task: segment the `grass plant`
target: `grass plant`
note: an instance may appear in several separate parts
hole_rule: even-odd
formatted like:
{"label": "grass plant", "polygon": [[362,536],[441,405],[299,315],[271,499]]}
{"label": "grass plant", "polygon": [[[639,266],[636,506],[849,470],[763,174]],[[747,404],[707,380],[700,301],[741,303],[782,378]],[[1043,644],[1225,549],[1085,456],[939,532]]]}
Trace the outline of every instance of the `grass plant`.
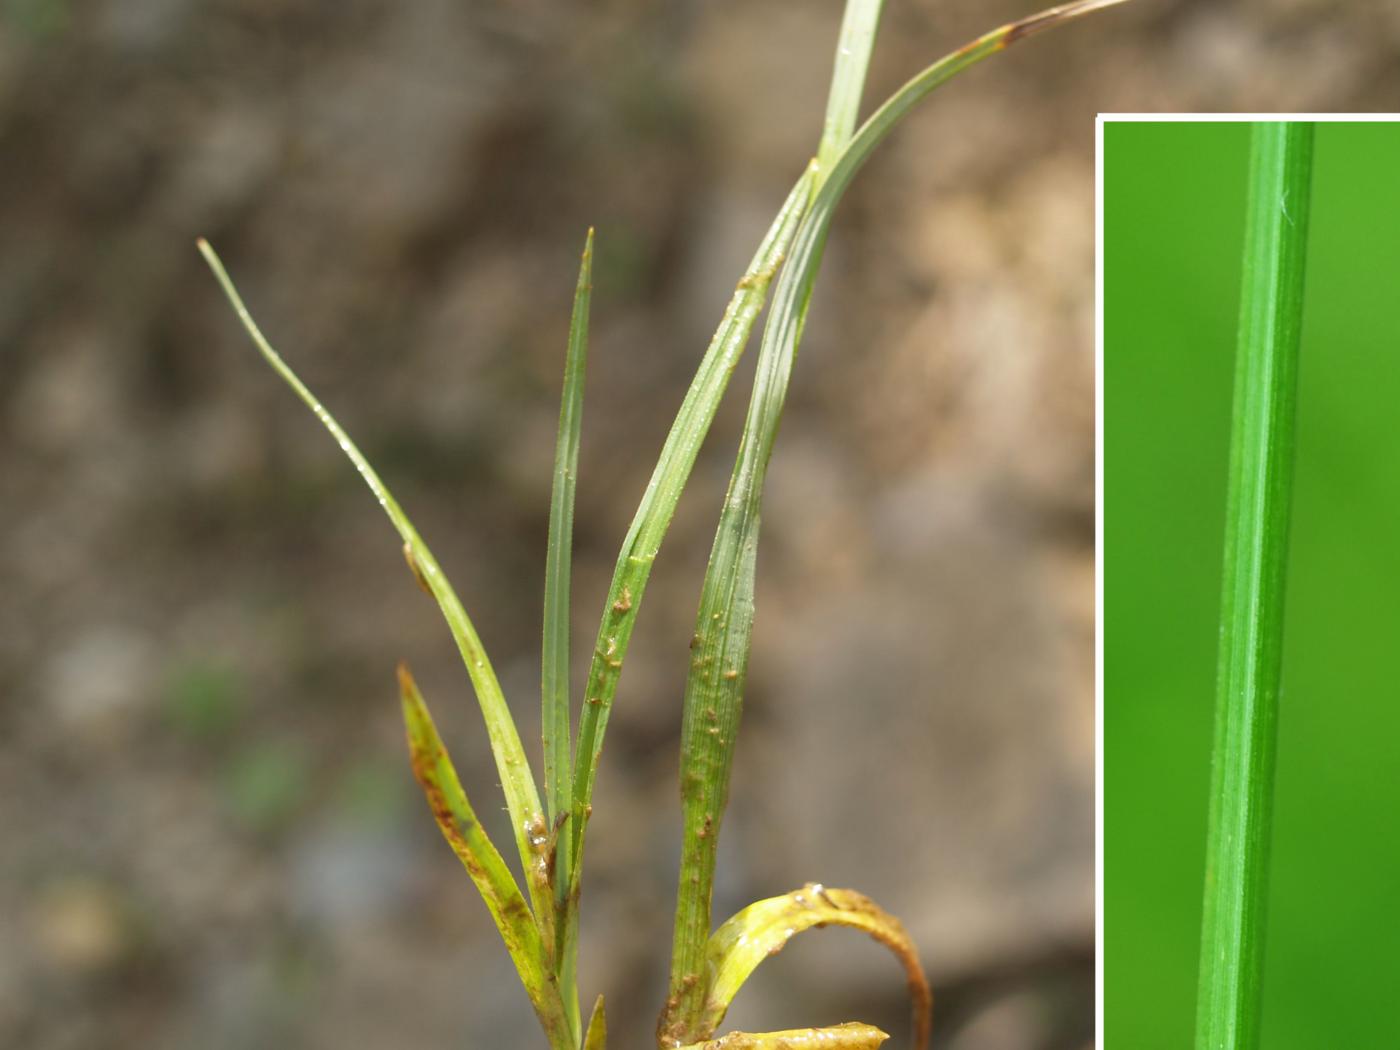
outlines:
{"label": "grass plant", "polygon": [[994,30],[924,69],[857,126],[861,99],[882,0],[849,0],[843,17],[822,137],[739,282],[676,417],[622,546],[605,602],[579,709],[577,739],[571,741],[569,666],[570,547],[591,292],[592,231],[584,248],[570,329],[553,482],[547,554],[542,672],[544,803],[502,693],[475,630],[437,562],[390,492],[344,431],[263,337],[211,247],[200,241],[202,251],[259,350],[330,431],[367,483],[403,539],[405,557],[418,583],[436,599],[461,652],[482,709],[525,876],[523,891],[477,820],[409,670],[400,666],[400,688],[413,766],[442,832],[484,897],[553,1050],[603,1050],[607,1026],[601,995],[585,1030],[581,1022],[576,963],[580,877],[598,762],[628,647],[655,559],[730,378],[773,285],[748,414],[702,588],[682,717],[681,784],[684,834],[668,998],[657,1026],[660,1048],[763,1050],[822,1046],[837,1050],[878,1046],[887,1036],[869,1025],[713,1036],[735,994],[758,965],[800,931],[832,924],[860,928],[891,948],[905,966],[915,1010],[915,1043],[923,1046],[930,1027],[931,997],[912,941],[899,922],[858,892],[812,885],[749,906],[712,932],[711,902],[718,836],[727,800],[753,628],[753,593],[764,484],[828,231],[841,196],[874,149],[923,98],[958,72],[1025,37],[1125,0],[1087,0],[1066,4]]}
{"label": "grass plant", "polygon": [[1219,664],[1196,1034],[1196,1050],[1253,1050],[1257,1039],[1284,607],[1285,571],[1291,502],[1296,388],[1311,180],[1313,125],[1299,122],[1259,122],[1252,127],[1250,166],[1227,504]]}

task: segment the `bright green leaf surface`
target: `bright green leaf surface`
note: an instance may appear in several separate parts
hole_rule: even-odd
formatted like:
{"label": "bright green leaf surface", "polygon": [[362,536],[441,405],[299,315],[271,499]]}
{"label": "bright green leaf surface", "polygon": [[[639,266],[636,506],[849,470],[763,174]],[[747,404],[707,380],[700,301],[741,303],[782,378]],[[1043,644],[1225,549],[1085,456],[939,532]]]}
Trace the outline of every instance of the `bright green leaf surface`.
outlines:
{"label": "bright green leaf surface", "polygon": [[[1105,1047],[1175,1050],[1191,1044],[1197,987],[1215,674],[1218,657],[1224,513],[1250,133],[1246,123],[1109,123],[1104,129],[1104,593]],[[1400,202],[1392,187],[1400,162],[1400,127],[1387,123],[1322,122],[1317,127],[1298,400],[1298,423],[1260,1042],[1268,1050],[1400,1046],[1400,1017],[1393,1008],[1397,966],[1391,916],[1400,875],[1400,839],[1387,831],[1400,804],[1394,741],[1400,737],[1400,709],[1394,704],[1394,640],[1400,633],[1397,463],[1400,459],[1400,317],[1392,287],[1400,266]]]}
{"label": "bright green leaf surface", "polygon": [[1196,1040],[1197,1050],[1254,1050],[1257,1035],[1272,807],[1286,558],[1291,506],[1297,371],[1311,182],[1313,125],[1272,122],[1254,124],[1245,228],[1245,241],[1226,525],[1220,654]]}

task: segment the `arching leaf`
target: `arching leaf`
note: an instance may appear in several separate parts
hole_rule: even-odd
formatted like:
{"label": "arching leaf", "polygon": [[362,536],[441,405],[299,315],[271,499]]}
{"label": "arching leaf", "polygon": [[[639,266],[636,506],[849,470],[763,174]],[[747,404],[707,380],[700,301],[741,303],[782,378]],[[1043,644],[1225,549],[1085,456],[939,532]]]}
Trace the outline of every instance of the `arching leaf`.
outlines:
{"label": "arching leaf", "polygon": [[921,1049],[927,1041],[931,1023],[932,995],[911,939],[901,922],[860,892],[809,883],[797,891],[753,903],[722,924],[709,940],[706,953],[706,996],[701,1025],[704,1035],[712,1034],[722,1021],[735,995],[761,962],[781,950],[794,935],[809,929],[835,924],[860,929],[891,949],[904,967],[913,1007],[914,1046]]}

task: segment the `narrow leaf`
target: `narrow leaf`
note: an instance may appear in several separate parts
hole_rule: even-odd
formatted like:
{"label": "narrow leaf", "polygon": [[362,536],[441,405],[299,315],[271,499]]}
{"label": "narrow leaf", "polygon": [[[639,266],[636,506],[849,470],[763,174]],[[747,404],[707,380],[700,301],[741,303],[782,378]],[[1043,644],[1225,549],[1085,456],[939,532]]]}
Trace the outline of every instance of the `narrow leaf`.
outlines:
{"label": "narrow leaf", "polygon": [[1284,607],[1285,571],[1291,498],[1297,374],[1310,194],[1313,124],[1268,122],[1253,125],[1227,505],[1218,683],[1196,1034],[1197,1050],[1251,1050],[1257,1043]]}
{"label": "narrow leaf", "polygon": [[554,466],[545,577],[542,668],[542,727],[547,811],[551,828],[549,847],[552,871],[545,871],[552,896],[554,949],[561,992],[573,1027],[578,1028],[577,945],[569,913],[578,898],[571,895],[569,839],[565,833],[563,850],[557,847],[571,807],[570,626],[571,556],[577,470],[587,352],[594,231],[590,229],[583,249],[570,326]]}
{"label": "narrow leaf", "polygon": [[604,1004],[604,997],[600,994],[597,999],[590,1019],[583,1045],[583,1050],[605,1050],[607,1037],[607,1028]]}
{"label": "narrow leaf", "polygon": [[675,419],[621,549],[610,586],[588,676],[575,755],[572,878],[577,883],[585,827],[605,731],[635,621],[655,559],[719,403],[766,298],[770,282],[785,255],[809,198],[814,171],[810,167],[796,183],[736,288]]}
{"label": "narrow leaf", "polygon": [[817,154],[818,182],[823,181],[833,162],[849,141],[856,126],[868,67],[884,0],[848,0],[843,15],[823,131]]}
{"label": "narrow leaf", "polygon": [[732,1032],[720,1038],[687,1045],[678,1050],[875,1050],[889,1038],[887,1034],[871,1025],[849,1022],[841,1025],[823,1028],[791,1030],[765,1033]]}
{"label": "narrow leaf", "polygon": [[753,391],[738,454],[703,585],[684,704],[681,769],[684,826],[669,998],[662,1025],[680,1044],[693,1035],[702,1011],[698,978],[708,936],[717,838],[725,805],[752,638],[754,568],[761,523],[762,492],[796,354],[834,209],[850,182],[880,142],[928,94],[957,73],[1025,36],[1125,0],[1087,0],[1055,8],[990,32],[925,69],[876,110],[837,157],[800,226],[778,280],[760,348]]}
{"label": "narrow leaf", "polygon": [[398,672],[402,704],[413,769],[442,833],[480,891],[504,941],[530,999],[553,1046],[572,1046],[572,1033],[550,965],[548,948],[508,867],[474,813],[432,719],[407,666],[401,663]]}
{"label": "narrow leaf", "polygon": [[[264,337],[208,241],[199,239],[198,246],[246,330],[264,358],[320,420],[361,475],[403,540],[405,556],[416,580],[435,597],[459,649],[476,692],[505,796],[524,870],[528,872],[540,863],[540,846],[545,840],[545,825],[536,786],[516,728],[497,679],[472,622],[434,556],[381,479],[351,439]],[[551,894],[531,892],[536,909],[552,910]]]}
{"label": "narrow leaf", "polygon": [[569,805],[571,731],[569,692],[569,622],[572,534],[587,351],[594,231],[589,229],[583,251],[571,319],[556,446],[546,559],[542,669],[542,716],[547,813],[551,822]]}

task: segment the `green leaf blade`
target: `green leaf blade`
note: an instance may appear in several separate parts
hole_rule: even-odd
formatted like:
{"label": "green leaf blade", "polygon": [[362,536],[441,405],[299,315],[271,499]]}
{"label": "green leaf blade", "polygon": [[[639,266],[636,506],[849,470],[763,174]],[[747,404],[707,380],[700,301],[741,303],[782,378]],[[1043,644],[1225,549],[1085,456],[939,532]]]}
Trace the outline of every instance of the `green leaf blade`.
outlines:
{"label": "green leaf blade", "polygon": [[[470,618],[440,566],[391,492],[346,432],[269,343],[248,310],[216,252],[201,238],[197,245],[245,329],[262,356],[323,424],[361,475],[403,541],[405,557],[418,583],[435,598],[460,652],[476,693],[505,796],[522,865],[528,874],[539,861],[538,841],[543,841],[544,819],[538,793],[523,746],[491,663]],[[531,892],[538,910],[541,903],[538,892]],[[545,893],[542,902],[549,903],[552,895]]]}
{"label": "green leaf blade", "polygon": [[[555,456],[546,560],[542,652],[542,727],[547,810],[550,827],[550,865],[544,888],[553,898],[545,907],[553,910],[553,933],[561,993],[573,1028],[580,1024],[577,991],[577,939],[571,936],[571,911],[578,899],[571,894],[570,853],[567,826],[571,794],[570,610],[572,540],[591,298],[594,232],[590,227],[582,253],[571,318]],[[564,848],[558,848],[562,830]]]}
{"label": "green leaf blade", "polygon": [[567,811],[571,781],[571,721],[569,687],[569,622],[572,538],[588,336],[594,231],[589,229],[582,255],[570,326],[554,464],[545,577],[542,683],[546,800],[551,825],[560,811]]}
{"label": "green leaf blade", "polygon": [[1197,1050],[1250,1050],[1257,1045],[1284,608],[1285,575],[1291,501],[1296,389],[1310,192],[1313,125],[1271,122],[1253,126],[1227,504],[1220,645],[1196,1032]]}
{"label": "green leaf blade", "polygon": [[609,589],[590,667],[581,713],[574,772],[573,871],[576,882],[588,813],[607,724],[635,621],[655,559],[722,396],[766,298],[770,284],[787,251],[809,199],[814,173],[810,167],[794,186],[736,288],[680,408],[621,549]]}
{"label": "green leaf blade", "polygon": [[663,1025],[683,1041],[698,1024],[703,1005],[698,980],[708,934],[718,832],[725,805],[752,639],[754,564],[761,526],[762,493],[795,359],[835,207],[856,174],[884,138],[929,94],[956,74],[1021,38],[1126,0],[1089,0],[1061,6],[998,28],[925,68],[875,111],[837,155],[797,231],[775,288],[761,343],[753,391],[738,454],[707,569],[693,645],[697,653],[687,680],[683,720],[681,770],[684,829],[668,1003]]}
{"label": "green leaf blade", "polygon": [[843,14],[823,130],[816,157],[820,181],[824,180],[831,166],[849,141],[856,126],[868,68],[884,0],[848,0]]}

